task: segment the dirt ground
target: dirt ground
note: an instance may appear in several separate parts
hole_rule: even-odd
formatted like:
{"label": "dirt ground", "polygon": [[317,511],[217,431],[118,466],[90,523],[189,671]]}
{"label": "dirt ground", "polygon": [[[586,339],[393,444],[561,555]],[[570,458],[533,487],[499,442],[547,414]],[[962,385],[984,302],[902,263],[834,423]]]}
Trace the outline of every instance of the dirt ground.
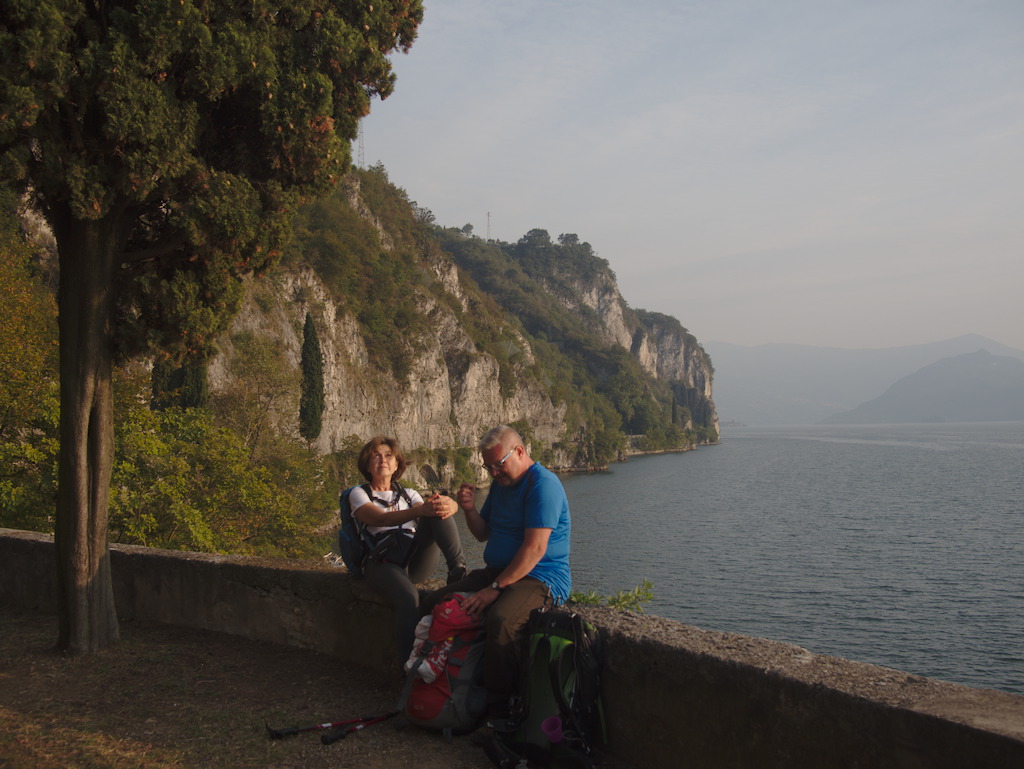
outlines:
{"label": "dirt ground", "polygon": [[353,733],[329,746],[321,743],[322,730],[276,740],[269,739],[266,725],[277,728],[312,725],[392,711],[402,690],[399,676],[388,682],[325,655],[213,633],[163,625],[121,624],[121,643],[99,653],[70,658],[56,653],[57,618],[0,607],[0,768],[9,769],[164,767],[319,769],[384,769],[414,767],[425,769],[485,769],[493,766],[480,745],[482,733],[458,736],[449,744],[438,734],[392,719]]}

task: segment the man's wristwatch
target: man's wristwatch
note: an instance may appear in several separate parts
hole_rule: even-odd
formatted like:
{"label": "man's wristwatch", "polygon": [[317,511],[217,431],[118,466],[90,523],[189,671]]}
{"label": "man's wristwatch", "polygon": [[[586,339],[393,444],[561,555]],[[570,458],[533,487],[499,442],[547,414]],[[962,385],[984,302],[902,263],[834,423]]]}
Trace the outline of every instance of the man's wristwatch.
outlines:
{"label": "man's wristwatch", "polygon": [[497,581],[493,581],[490,586],[493,589],[499,592],[503,592],[504,588],[500,586],[499,585]]}

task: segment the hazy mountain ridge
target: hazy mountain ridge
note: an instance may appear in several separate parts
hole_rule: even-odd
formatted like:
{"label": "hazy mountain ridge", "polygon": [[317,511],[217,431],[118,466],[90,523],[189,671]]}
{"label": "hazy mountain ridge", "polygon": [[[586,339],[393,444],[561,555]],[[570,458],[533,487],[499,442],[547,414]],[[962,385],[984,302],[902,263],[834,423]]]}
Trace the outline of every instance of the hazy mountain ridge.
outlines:
{"label": "hazy mountain ridge", "polygon": [[1024,361],[1014,357],[993,355],[985,349],[939,360],[897,381],[880,396],[825,420],[826,424],[876,424],[891,423],[1024,421]]}
{"label": "hazy mountain ridge", "polygon": [[998,355],[1024,360],[1024,352],[976,334],[926,344],[886,348],[847,349],[786,344],[743,346],[719,342],[704,343],[715,365],[715,401],[722,422],[752,425],[815,424],[880,396],[897,381],[939,360],[982,350]]}

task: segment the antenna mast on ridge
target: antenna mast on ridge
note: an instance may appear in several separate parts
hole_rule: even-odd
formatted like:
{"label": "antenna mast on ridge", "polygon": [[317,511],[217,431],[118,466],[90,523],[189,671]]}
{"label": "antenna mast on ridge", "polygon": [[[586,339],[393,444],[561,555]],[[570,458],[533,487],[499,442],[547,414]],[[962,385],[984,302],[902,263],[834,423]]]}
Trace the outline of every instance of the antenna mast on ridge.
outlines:
{"label": "antenna mast on ridge", "polygon": [[490,238],[490,218],[491,216],[490,212],[487,212],[487,239],[489,242]]}

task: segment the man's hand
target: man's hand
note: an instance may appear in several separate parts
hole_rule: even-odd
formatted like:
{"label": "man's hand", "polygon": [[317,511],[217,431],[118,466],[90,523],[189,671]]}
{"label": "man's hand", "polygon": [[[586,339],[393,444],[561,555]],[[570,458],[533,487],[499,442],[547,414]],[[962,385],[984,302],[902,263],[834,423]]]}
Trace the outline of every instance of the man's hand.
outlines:
{"label": "man's hand", "polygon": [[462,483],[457,493],[457,500],[464,513],[467,526],[476,539],[481,542],[486,541],[489,536],[489,527],[487,523],[481,516],[475,505],[477,489],[472,483]]}
{"label": "man's hand", "polygon": [[460,507],[464,510],[470,510],[475,509],[476,486],[469,483],[462,483],[457,493],[457,500]]}
{"label": "man's hand", "polygon": [[462,602],[462,607],[469,615],[475,619],[479,619],[486,611],[490,606],[494,604],[501,595],[501,591],[495,589],[490,587],[486,587],[469,596]]}

